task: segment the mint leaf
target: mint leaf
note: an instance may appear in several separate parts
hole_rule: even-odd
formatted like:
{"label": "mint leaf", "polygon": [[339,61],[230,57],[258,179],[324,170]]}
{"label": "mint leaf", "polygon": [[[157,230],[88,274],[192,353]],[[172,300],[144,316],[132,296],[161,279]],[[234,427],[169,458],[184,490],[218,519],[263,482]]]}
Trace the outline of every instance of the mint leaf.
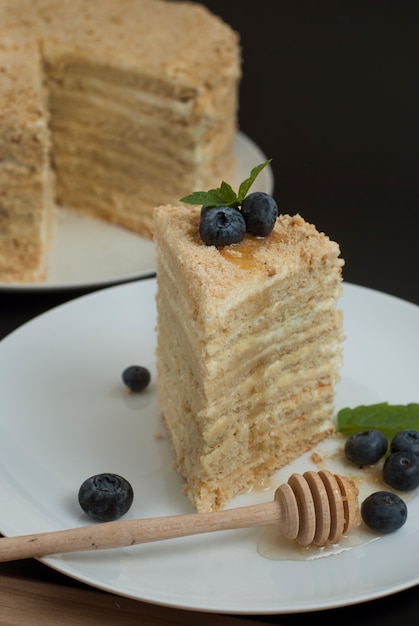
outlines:
{"label": "mint leaf", "polygon": [[267,165],[271,163],[272,159],[269,159],[263,163],[253,168],[249,177],[240,184],[238,195],[239,204],[241,204],[246,196],[250,188],[259,174]]}
{"label": "mint leaf", "polygon": [[234,206],[234,205],[238,206],[239,204],[237,195],[229,184],[223,181],[221,185],[220,189],[225,200],[226,206]]}
{"label": "mint leaf", "polygon": [[265,162],[253,168],[249,177],[243,181],[240,185],[238,194],[237,195],[230,185],[223,180],[219,188],[208,190],[210,191],[196,191],[180,199],[180,201],[189,204],[215,207],[220,206],[239,207],[242,203],[252,185],[259,174],[273,159],[270,159]]}
{"label": "mint leaf", "polygon": [[337,415],[337,430],[347,437],[357,431],[369,429],[377,429],[382,431],[390,441],[394,435],[401,430],[410,429],[419,430],[419,403],[411,403],[404,405],[391,405],[386,402],[369,405],[360,405],[354,408],[344,408],[339,411]]}
{"label": "mint leaf", "polygon": [[183,202],[195,205],[212,206],[223,206],[225,202],[223,191],[220,188],[207,191],[197,191],[192,193],[185,197],[180,199],[181,202]]}

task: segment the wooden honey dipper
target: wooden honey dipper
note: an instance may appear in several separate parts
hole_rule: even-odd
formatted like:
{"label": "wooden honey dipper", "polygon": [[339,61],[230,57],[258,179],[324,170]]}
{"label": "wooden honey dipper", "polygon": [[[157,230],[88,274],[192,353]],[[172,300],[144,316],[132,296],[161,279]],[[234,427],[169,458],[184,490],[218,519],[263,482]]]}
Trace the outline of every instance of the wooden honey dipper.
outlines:
{"label": "wooden honey dipper", "polygon": [[276,489],[273,502],[207,513],[199,513],[132,520],[121,520],[84,526],[78,528],[12,537],[0,538],[0,562],[43,556],[50,554],[117,548],[178,537],[223,530],[278,524],[281,532],[289,539],[305,547],[311,544],[322,546],[328,542],[335,543],[355,525],[359,522],[358,490],[351,479],[324,470],[317,472],[308,471],[301,475],[294,472],[287,482]]}

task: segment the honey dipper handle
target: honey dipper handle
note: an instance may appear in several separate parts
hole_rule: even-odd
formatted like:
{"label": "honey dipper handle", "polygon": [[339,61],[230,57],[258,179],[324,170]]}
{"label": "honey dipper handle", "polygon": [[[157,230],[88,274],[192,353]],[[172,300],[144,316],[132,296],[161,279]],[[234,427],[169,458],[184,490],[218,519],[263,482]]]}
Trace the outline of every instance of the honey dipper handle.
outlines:
{"label": "honey dipper handle", "polygon": [[11,561],[60,553],[98,550],[122,547],[209,532],[274,524],[280,520],[282,507],[275,501],[267,503],[208,513],[201,513],[131,520],[122,520],[97,524],[71,529],[12,537],[0,537],[0,562]]}

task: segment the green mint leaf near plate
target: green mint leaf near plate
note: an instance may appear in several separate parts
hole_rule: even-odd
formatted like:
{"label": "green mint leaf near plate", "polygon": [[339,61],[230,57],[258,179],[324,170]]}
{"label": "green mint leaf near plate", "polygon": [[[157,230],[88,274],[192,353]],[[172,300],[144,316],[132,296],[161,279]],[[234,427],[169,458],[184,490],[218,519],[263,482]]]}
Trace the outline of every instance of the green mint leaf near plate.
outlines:
{"label": "green mint leaf near plate", "polygon": [[240,184],[238,193],[237,195],[230,185],[223,180],[219,188],[208,190],[210,191],[196,191],[180,199],[180,201],[189,204],[206,206],[211,207],[225,206],[232,207],[240,207],[248,192],[259,174],[273,159],[270,159],[252,169],[249,177]]}
{"label": "green mint leaf near plate", "polygon": [[344,436],[348,436],[356,432],[369,429],[376,429],[382,431],[390,441],[398,431],[405,430],[419,430],[419,403],[411,403],[404,405],[392,405],[386,402],[369,405],[360,405],[354,408],[344,408],[339,411],[337,415],[337,431],[342,433]]}

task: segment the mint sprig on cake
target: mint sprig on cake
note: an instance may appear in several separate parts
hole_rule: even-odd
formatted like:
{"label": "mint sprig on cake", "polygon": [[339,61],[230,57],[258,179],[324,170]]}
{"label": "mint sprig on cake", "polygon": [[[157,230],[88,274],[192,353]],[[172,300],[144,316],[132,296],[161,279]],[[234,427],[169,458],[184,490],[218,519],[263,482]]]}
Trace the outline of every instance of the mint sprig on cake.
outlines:
{"label": "mint sprig on cake", "polygon": [[222,181],[220,187],[206,191],[196,191],[186,196],[179,201],[195,205],[201,205],[209,207],[227,206],[236,208],[240,207],[248,192],[259,174],[265,167],[271,163],[272,158],[252,168],[248,178],[241,183],[237,195],[229,183]]}
{"label": "mint sprig on cake", "polygon": [[220,187],[206,191],[196,191],[182,198],[181,202],[202,206],[199,230],[201,238],[205,244],[220,247],[241,243],[246,233],[259,237],[268,236],[273,230],[278,214],[278,205],[272,196],[264,192],[258,192],[248,193],[260,172],[272,161],[270,159],[253,168],[249,176],[239,186],[237,194],[229,184],[222,180]]}

